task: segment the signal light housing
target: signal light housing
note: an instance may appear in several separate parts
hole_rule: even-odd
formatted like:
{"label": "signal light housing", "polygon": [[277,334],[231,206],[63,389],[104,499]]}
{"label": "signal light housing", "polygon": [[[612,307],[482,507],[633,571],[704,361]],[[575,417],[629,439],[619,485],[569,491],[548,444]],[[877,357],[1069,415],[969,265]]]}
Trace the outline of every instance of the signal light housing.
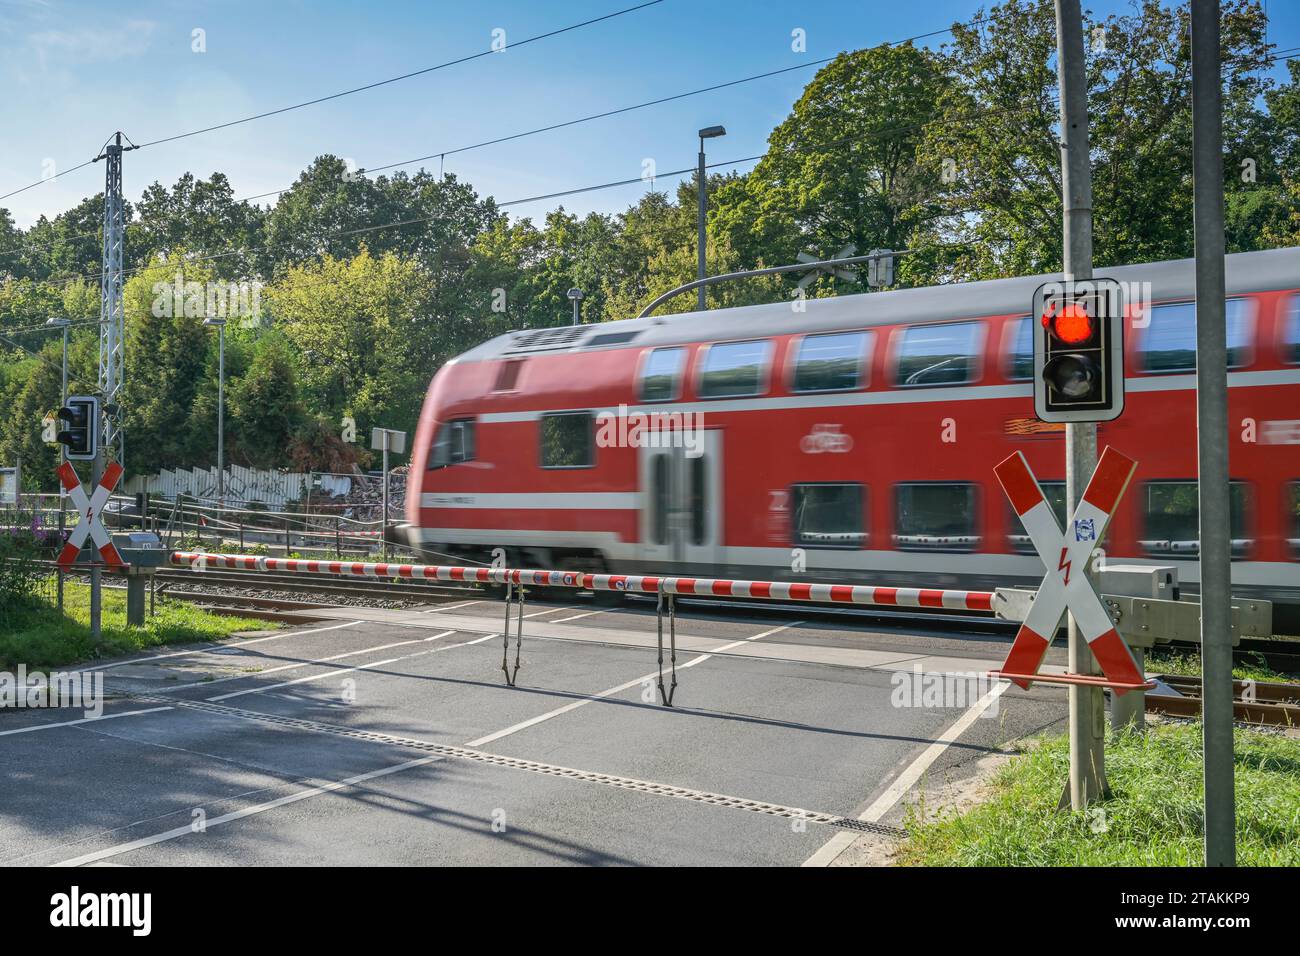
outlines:
{"label": "signal light housing", "polygon": [[1066,280],[1046,283],[1035,292],[1032,314],[1039,317],[1033,328],[1034,386],[1035,412],[1039,419],[1049,422],[1096,422],[1112,420],[1122,414],[1124,403],[1123,327],[1124,308],[1122,287],[1112,279]]}
{"label": "signal light housing", "polygon": [[98,439],[100,428],[100,408],[98,396],[69,396],[66,405],[58,410],[58,418],[67,423],[67,427],[56,435],[56,440],[66,446],[66,457],[70,460],[94,460],[98,453]]}

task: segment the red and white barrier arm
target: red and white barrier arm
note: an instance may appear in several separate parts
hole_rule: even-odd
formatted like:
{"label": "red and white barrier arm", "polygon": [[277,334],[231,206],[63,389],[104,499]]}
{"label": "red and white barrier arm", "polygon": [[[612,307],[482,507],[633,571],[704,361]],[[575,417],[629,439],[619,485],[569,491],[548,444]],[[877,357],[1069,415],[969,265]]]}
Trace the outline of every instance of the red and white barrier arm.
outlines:
{"label": "red and white barrier arm", "polygon": [[678,577],[596,574],[578,572],[292,559],[192,552],[172,552],[169,563],[197,570],[227,568],[231,569],[365,577],[498,584],[519,584],[642,593],[729,597],[836,604],[874,605],[992,611],[993,592],[848,585],[799,582],[769,582]]}

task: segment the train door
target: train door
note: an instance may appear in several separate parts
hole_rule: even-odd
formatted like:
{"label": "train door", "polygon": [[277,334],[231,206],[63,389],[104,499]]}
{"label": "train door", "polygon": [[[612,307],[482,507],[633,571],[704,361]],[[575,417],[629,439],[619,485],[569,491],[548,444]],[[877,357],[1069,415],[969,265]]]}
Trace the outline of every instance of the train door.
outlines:
{"label": "train door", "polygon": [[693,447],[640,447],[639,454],[641,500],[640,521],[640,556],[643,561],[714,565],[721,561],[721,494],[722,484],[721,431],[705,430],[693,437]]}

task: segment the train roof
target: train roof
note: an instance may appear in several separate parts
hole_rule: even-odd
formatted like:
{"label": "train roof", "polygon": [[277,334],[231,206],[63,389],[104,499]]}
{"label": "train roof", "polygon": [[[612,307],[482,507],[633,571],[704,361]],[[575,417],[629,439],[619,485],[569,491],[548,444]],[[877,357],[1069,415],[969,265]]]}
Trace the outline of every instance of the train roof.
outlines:
{"label": "train roof", "polygon": [[[803,311],[796,311],[786,302],[604,322],[517,331],[498,336],[462,354],[457,361],[480,361],[500,358],[627,347],[658,346],[739,339],[1010,314],[1026,311],[1039,284],[1063,278],[1061,273],[805,300]],[[1226,287],[1228,295],[1300,287],[1300,247],[1227,255],[1226,260]],[[1095,270],[1095,275],[1123,282],[1150,282],[1153,300],[1192,298],[1195,293],[1194,258]]]}

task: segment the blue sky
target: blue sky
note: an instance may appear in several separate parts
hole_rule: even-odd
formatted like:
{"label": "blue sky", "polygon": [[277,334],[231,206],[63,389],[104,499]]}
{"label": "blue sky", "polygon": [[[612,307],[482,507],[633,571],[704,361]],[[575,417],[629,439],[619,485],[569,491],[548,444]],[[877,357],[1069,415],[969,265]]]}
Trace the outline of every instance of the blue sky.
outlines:
{"label": "blue sky", "polygon": [[[566,0],[562,2],[352,2],[348,0],[135,0],[129,3],[0,0],[0,195],[42,178],[50,160],[61,171],[89,159],[116,128],[140,143],[322,96],[487,49],[495,29],[504,30],[507,43],[634,5],[639,0]],[[660,4],[583,29],[362,93],[251,123],[129,153],[124,162],[125,193],[133,200],[155,179],[170,186],[186,170],[202,178],[223,170],[240,198],[287,187],[314,157],[328,151],[368,168],[448,150],[507,134],[939,29],[974,16],[982,6],[974,0],[927,0],[911,3],[827,0],[665,0]],[[723,123],[729,135],[710,144],[710,161],[756,155],[817,68],[813,68],[447,158],[446,168],[501,201],[638,176],[647,157],[663,172],[694,164],[698,127]],[[43,213],[54,215],[103,188],[100,163],[0,201],[25,228]],[[539,217],[561,203],[572,211],[619,211],[647,187],[636,185],[511,208],[513,214]],[[1270,0],[1271,38],[1281,47],[1300,45],[1300,4]],[[1127,9],[1123,1],[1084,4],[1102,13]],[[806,31],[806,53],[792,51],[793,30]],[[203,30],[206,52],[193,52],[195,29]]]}

